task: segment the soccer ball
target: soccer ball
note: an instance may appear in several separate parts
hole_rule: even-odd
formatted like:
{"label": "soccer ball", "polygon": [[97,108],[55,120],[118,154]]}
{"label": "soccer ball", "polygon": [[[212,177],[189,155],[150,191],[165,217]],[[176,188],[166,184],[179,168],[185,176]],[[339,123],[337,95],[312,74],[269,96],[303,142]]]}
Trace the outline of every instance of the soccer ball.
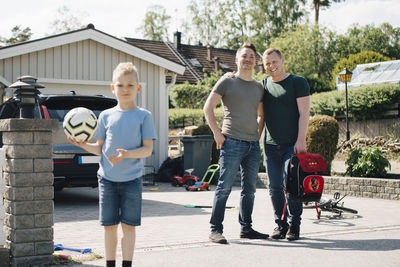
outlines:
{"label": "soccer ball", "polygon": [[71,110],[65,115],[63,123],[63,128],[66,135],[78,141],[87,141],[92,138],[97,128],[97,119],[95,114],[90,110],[86,108],[82,107],[78,107]]}

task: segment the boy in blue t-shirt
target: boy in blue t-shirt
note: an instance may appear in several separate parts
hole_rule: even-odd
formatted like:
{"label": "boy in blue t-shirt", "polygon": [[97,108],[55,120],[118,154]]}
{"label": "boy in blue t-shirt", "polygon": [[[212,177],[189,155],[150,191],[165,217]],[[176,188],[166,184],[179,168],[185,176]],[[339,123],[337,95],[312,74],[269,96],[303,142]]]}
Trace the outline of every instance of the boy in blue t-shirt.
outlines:
{"label": "boy in blue t-shirt", "polygon": [[139,83],[137,70],[133,64],[129,63],[120,63],[113,72],[113,81],[111,89],[118,102],[116,106],[100,113],[98,120],[98,128],[94,137],[97,141],[95,143],[79,142],[69,138],[70,142],[96,155],[101,155],[98,172],[99,184],[99,220],[105,231],[105,253],[107,266],[115,266],[116,252],[118,240],[118,226],[120,222],[123,235],[121,241],[123,263],[122,266],[131,266],[132,262],[135,243],[135,226],[141,225],[142,181],[143,159],[151,155],[153,148],[153,140],[157,138],[151,113],[144,109],[136,106],[134,101],[141,88]]}

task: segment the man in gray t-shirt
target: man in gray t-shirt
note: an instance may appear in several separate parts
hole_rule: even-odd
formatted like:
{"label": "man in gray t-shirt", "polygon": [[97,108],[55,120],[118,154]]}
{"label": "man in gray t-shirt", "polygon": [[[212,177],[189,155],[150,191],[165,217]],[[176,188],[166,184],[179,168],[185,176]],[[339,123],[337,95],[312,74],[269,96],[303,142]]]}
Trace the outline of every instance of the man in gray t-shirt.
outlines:
{"label": "man in gray t-shirt", "polygon": [[[235,60],[239,70],[234,78],[222,77],[214,87],[208,98],[204,107],[205,116],[214,136],[217,149],[221,149],[220,156],[220,175],[215,194],[211,219],[211,233],[209,238],[212,242],[225,244],[228,242],[223,235],[223,223],[226,204],[234,181],[237,176],[239,168],[241,172],[241,182],[242,188],[239,215],[239,222],[241,226],[240,238],[265,239],[270,236],[255,231],[252,227],[252,215],[260,157],[259,138],[263,129],[263,109],[262,102],[264,90],[261,84],[254,80],[252,76],[256,61],[256,51],[253,44],[244,44],[237,51]],[[221,100],[224,107],[224,117],[222,130],[218,127],[213,110]]]}
{"label": "man in gray t-shirt", "polygon": [[263,97],[264,91],[263,86],[258,82],[254,80],[248,81],[244,80],[239,77],[232,78],[226,77],[222,77],[216,84],[213,89],[212,92],[220,95],[223,103],[224,111],[224,117],[222,129],[222,134],[227,137],[247,141],[259,141],[257,116],[258,106]]}

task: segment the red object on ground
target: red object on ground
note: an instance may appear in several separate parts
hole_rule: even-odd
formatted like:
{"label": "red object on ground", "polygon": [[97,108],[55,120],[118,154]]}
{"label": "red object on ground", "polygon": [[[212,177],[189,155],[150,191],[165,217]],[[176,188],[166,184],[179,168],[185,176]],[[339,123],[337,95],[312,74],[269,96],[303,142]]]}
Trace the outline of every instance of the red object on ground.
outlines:
{"label": "red object on ground", "polygon": [[69,255],[57,254],[53,254],[56,256],[60,258],[68,260],[72,260],[72,257]]}
{"label": "red object on ground", "polygon": [[191,186],[193,185],[200,180],[197,176],[193,175],[186,174],[182,176],[184,177],[177,176],[173,176],[171,182],[173,186],[184,186],[182,185]]}

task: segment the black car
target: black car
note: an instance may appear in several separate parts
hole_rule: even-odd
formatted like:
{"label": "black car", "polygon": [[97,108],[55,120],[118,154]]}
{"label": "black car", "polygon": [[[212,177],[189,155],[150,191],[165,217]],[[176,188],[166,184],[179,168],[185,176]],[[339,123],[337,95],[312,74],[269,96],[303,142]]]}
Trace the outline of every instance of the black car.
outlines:
{"label": "black car", "polygon": [[[99,156],[95,156],[76,146],[68,142],[62,127],[63,119],[67,112],[76,107],[84,107],[93,111],[98,116],[101,111],[115,106],[117,103],[116,99],[100,96],[89,96],[72,94],[70,95],[39,95],[39,100],[40,112],[35,112],[35,117],[45,119],[57,119],[59,122],[59,127],[54,134],[53,139],[54,186],[55,190],[60,190],[65,187],[82,187],[86,186],[97,187],[97,175]],[[0,105],[0,119],[13,118],[19,118],[19,113],[18,100],[12,98]]]}

